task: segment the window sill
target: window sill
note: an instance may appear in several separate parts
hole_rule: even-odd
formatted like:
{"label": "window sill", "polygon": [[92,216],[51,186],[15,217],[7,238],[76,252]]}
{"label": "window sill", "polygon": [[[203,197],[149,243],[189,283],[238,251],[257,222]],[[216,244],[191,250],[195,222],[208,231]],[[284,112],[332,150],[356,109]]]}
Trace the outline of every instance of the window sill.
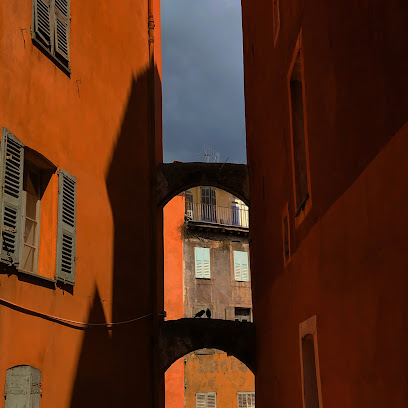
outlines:
{"label": "window sill", "polygon": [[309,196],[304,206],[304,209],[300,210],[300,211],[295,217],[295,228],[298,228],[303,221],[306,217],[310,211],[312,204],[311,196]]}
{"label": "window sill", "polygon": [[35,47],[37,48],[52,62],[63,72],[70,78],[71,74],[71,70],[70,66],[67,67],[52,54],[50,52],[41,42],[34,37],[32,37],[32,41]]}
{"label": "window sill", "polygon": [[21,269],[17,269],[17,273],[25,275],[32,277],[49,282],[55,283],[57,282],[56,279],[49,278],[35,273],[26,271]]}

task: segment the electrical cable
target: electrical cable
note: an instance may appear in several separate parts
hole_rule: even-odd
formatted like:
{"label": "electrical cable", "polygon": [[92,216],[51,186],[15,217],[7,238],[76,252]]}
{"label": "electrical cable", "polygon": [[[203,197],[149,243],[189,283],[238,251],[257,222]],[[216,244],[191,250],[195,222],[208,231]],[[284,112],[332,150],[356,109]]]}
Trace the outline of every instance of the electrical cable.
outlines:
{"label": "electrical cable", "polygon": [[10,305],[17,308],[26,310],[32,313],[41,315],[61,322],[66,323],[79,325],[86,326],[110,326],[126,324],[130,323],[149,317],[153,315],[153,312],[136,318],[123,321],[116,322],[96,323],[89,323],[76,321],[63,318],[38,312],[18,305],[12,302],[0,298],[0,302]]}

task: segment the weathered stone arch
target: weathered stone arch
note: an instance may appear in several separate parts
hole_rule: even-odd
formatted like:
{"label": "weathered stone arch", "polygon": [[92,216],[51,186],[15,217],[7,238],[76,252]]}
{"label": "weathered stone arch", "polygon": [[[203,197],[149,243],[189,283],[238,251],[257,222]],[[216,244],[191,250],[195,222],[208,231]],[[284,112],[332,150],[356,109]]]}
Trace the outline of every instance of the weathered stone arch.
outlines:
{"label": "weathered stone arch", "polygon": [[163,206],[176,195],[183,191],[195,186],[212,186],[220,188],[229,192],[237,197],[249,205],[249,182],[247,165],[243,164],[219,163],[203,163],[196,162],[192,163],[163,163],[158,166],[157,181],[157,201],[159,206]]}
{"label": "weathered stone arch", "polygon": [[193,351],[204,348],[214,348],[222,350],[236,357],[250,369],[254,374],[256,361],[255,326],[253,323],[214,319],[205,319],[183,318],[184,319],[166,321],[161,324],[159,340],[160,370],[163,374],[176,360]]}

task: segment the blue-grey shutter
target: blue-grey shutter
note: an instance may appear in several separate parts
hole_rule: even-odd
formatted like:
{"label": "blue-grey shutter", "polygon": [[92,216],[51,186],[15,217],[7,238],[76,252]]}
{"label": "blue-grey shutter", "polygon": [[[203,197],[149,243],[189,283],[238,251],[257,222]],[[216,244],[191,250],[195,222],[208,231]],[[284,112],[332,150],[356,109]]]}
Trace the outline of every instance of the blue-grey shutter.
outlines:
{"label": "blue-grey shutter", "polygon": [[18,266],[19,261],[20,243],[22,220],[22,195],[23,181],[24,159],[24,144],[5,128],[3,127],[1,141],[0,172],[1,199],[0,212],[0,223],[1,237],[0,235],[1,261]]}
{"label": "blue-grey shutter", "polygon": [[42,393],[41,388],[41,371],[33,367],[25,365],[17,366],[11,368],[6,371],[5,392],[4,396],[5,398],[5,408],[40,408],[40,401]]}
{"label": "blue-grey shutter", "polygon": [[65,60],[69,63],[69,48],[70,26],[70,0],[55,0],[55,23],[54,27],[55,33],[55,52]]}
{"label": "blue-grey shutter", "polygon": [[33,19],[32,36],[38,40],[40,40],[51,52],[52,42],[52,21],[51,0],[33,0]]}
{"label": "blue-grey shutter", "polygon": [[76,178],[63,170],[58,170],[59,181],[58,202],[58,216],[57,239],[57,251],[56,274],[56,279],[66,283],[75,284],[75,268],[76,246],[76,197],[77,193]]}

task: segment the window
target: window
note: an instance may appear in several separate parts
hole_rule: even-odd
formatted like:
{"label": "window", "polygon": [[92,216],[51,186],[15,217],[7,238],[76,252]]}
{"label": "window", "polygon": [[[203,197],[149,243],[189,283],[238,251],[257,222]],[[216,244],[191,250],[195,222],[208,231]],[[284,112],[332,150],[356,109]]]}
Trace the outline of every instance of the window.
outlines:
{"label": "window", "polygon": [[235,321],[246,322],[250,322],[252,321],[251,316],[251,309],[249,308],[244,308],[236,307],[235,310]]}
{"label": "window", "polygon": [[22,217],[24,225],[22,227],[22,242],[20,270],[32,273],[37,273],[38,261],[40,222],[41,188],[41,181],[40,172],[36,167],[25,161],[24,166],[22,205]]}
{"label": "window", "polygon": [[55,63],[66,72],[70,73],[69,58],[70,19],[70,0],[33,0],[32,25],[32,37],[33,41],[42,51],[46,52]]}
{"label": "window", "polygon": [[290,116],[291,122],[291,136],[292,158],[292,163],[294,190],[296,217],[300,216],[304,217],[308,210],[307,203],[310,207],[310,177],[309,173],[307,137],[306,129],[305,106],[303,71],[303,61],[301,39],[300,34],[295,50],[290,70],[288,75],[289,85]]}
{"label": "window", "polygon": [[21,365],[10,368],[6,371],[5,392],[4,394],[5,398],[5,408],[40,408],[40,400],[42,395],[41,384],[41,371],[34,367],[26,365]]}
{"label": "window", "polygon": [[255,393],[253,392],[238,392],[237,395],[238,404],[238,408],[255,408]]}
{"label": "window", "polygon": [[196,408],[216,408],[216,393],[214,392],[205,392],[201,393],[196,393]]}
{"label": "window", "polygon": [[211,278],[210,267],[210,248],[195,247],[195,274],[196,278],[202,278],[209,279]]}
{"label": "window", "polygon": [[201,221],[217,222],[216,211],[216,192],[215,188],[204,186],[201,189]]}
{"label": "window", "polygon": [[[1,140],[0,171],[0,186],[4,192],[0,202],[0,257],[1,261],[17,268],[18,271],[38,276],[38,265],[41,223],[41,200],[49,182],[56,169],[54,165],[40,154],[26,146],[7,129],[3,128]],[[75,284],[76,196],[76,179],[65,171],[59,170],[59,188],[57,236],[57,258],[56,279],[64,281],[71,284]]]}
{"label": "window", "polygon": [[276,44],[280,28],[280,17],[279,0],[273,0],[273,19],[274,39],[274,46],[276,46]]}
{"label": "window", "polygon": [[282,229],[283,251],[284,264],[285,268],[288,263],[289,263],[291,254],[290,249],[290,235],[289,218],[288,205],[287,203],[282,212]]}
{"label": "window", "polygon": [[233,251],[234,265],[234,272],[235,280],[238,281],[249,282],[249,272],[248,253],[243,251]]}
{"label": "window", "polygon": [[302,378],[303,398],[304,408],[319,408],[321,405],[320,377],[317,350],[316,315],[300,324],[299,330]]}

